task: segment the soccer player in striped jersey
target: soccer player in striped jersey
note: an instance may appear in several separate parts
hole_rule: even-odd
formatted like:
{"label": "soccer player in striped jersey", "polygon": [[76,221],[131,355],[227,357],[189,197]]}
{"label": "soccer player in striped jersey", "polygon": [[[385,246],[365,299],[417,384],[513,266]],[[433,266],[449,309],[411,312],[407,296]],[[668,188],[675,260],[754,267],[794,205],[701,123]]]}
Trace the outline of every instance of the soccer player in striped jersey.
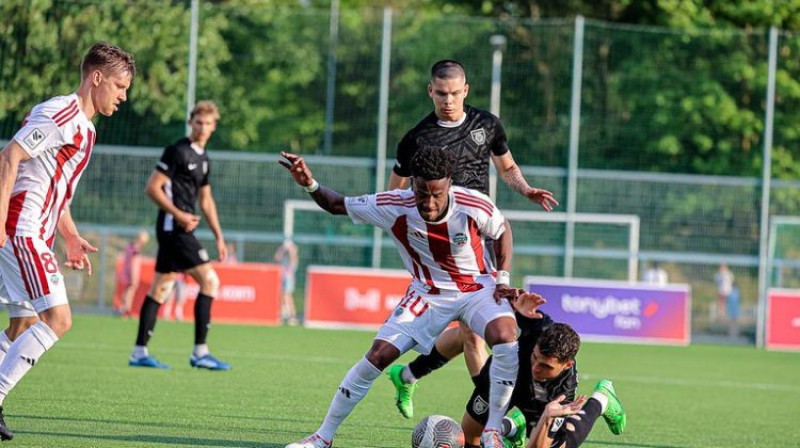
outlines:
{"label": "soccer player in striped jersey", "polygon": [[[389,180],[389,190],[407,187],[410,174],[409,162],[422,146],[435,146],[444,148],[457,157],[457,166],[453,176],[453,184],[489,194],[489,168],[492,161],[500,177],[512,190],[538,204],[546,211],[551,211],[558,203],[550,191],[531,187],[524,178],[510,151],[505,130],[500,120],[488,111],[464,104],[469,91],[464,67],[455,60],[442,60],[432,65],[428,90],[434,109],[404,136],[398,144],[395,164]],[[387,373],[396,390],[395,403],[402,416],[409,418],[413,416],[413,393],[416,387],[416,381],[429,372],[442,366],[450,359],[463,352],[470,376],[478,375],[487,358],[484,341],[462,325],[458,328],[448,329],[443,333],[429,354],[419,356],[407,366],[401,365],[392,366]],[[510,283],[510,274],[500,269],[498,275],[499,282]]]}
{"label": "soccer player in striped jersey", "polygon": [[430,352],[438,335],[454,320],[461,320],[493,347],[493,362],[489,374],[492,381],[489,393],[487,422],[481,438],[485,447],[502,448],[503,442],[499,433],[504,412],[509,403],[517,375],[517,327],[511,302],[519,300],[520,291],[496,282],[485,259],[483,238],[492,238],[498,267],[507,270],[510,266],[512,243],[506,220],[489,198],[480,192],[451,185],[456,161],[450,152],[437,147],[424,147],[411,159],[412,190],[397,190],[348,198],[319,185],[301,157],[285,152],[283,164],[290,172],[297,184],[302,185],[320,207],[332,214],[347,214],[356,223],[370,223],[389,232],[413,280],[402,300],[378,332],[371,348],[346,374],[320,428],[313,434],[287,448],[329,448],[338,427],[365,395],[381,372],[410,348],[425,353]]}
{"label": "soccer player in striped jersey", "polygon": [[91,269],[87,254],[98,250],[81,237],[70,214],[69,208],[81,176],[89,161],[96,138],[95,128],[92,120],[98,113],[110,117],[127,98],[127,92],[136,73],[135,63],[132,56],[118,47],[107,43],[97,43],[88,50],[81,63],[81,82],[77,92],[52,98],[34,107],[15,136],[0,153],[0,274],[10,302],[29,302],[39,317],[8,346],[6,355],[0,364],[0,439],[9,441],[14,435],[6,426],[2,413],[2,406],[7,395],[39,360],[71,327],[72,320],[63,278],[52,249],[56,230],[65,238],[67,259],[65,265],[77,269]]}

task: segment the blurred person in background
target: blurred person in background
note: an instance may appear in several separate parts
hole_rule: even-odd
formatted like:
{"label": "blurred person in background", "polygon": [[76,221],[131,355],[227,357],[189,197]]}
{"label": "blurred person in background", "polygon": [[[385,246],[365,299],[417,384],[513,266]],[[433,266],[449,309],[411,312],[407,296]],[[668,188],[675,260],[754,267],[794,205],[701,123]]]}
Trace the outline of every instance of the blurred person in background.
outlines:
{"label": "blurred person in background", "polygon": [[137,235],[138,236],[125,247],[121,277],[122,284],[125,285],[122,304],[118,312],[124,318],[129,317],[135,293],[140,283],[141,261],[141,253],[142,249],[148,242],[150,238],[149,233],[142,229]]}
{"label": "blurred person in background", "polygon": [[720,320],[723,319],[726,314],[726,304],[728,297],[732,292],[735,279],[734,275],[726,264],[722,263],[719,267],[719,271],[715,274],[714,279],[717,286],[717,301],[716,318]]}
{"label": "blurred person in background", "polygon": [[643,282],[651,285],[662,286],[666,286],[668,283],[668,275],[666,271],[662,268],[658,262],[653,262],[650,266],[644,273],[643,278]]}
{"label": "blurred person in background", "polygon": [[293,326],[298,324],[294,302],[293,293],[295,288],[296,272],[299,261],[298,248],[292,241],[287,239],[279,246],[274,255],[274,260],[281,264],[281,287],[282,291],[281,302],[281,316],[283,321],[288,325]]}

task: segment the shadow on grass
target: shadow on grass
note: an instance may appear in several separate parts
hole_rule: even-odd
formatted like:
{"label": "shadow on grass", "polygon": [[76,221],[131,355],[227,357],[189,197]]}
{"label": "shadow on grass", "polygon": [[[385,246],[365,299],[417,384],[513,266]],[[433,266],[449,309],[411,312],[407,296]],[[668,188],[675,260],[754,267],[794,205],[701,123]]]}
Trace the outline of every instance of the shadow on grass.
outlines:
{"label": "shadow on grass", "polygon": [[92,435],[52,432],[38,432],[16,431],[17,436],[25,434],[63,438],[99,440],[145,443],[173,446],[214,447],[238,447],[261,448],[281,448],[285,447],[285,443],[271,443],[227,440],[208,438],[201,438],[174,436],[134,435]]}
{"label": "shadow on grass", "polygon": [[643,448],[690,448],[685,446],[666,445],[656,444],[647,444],[627,442],[614,442],[592,441],[583,441],[583,444],[588,445],[608,445],[616,447]]}

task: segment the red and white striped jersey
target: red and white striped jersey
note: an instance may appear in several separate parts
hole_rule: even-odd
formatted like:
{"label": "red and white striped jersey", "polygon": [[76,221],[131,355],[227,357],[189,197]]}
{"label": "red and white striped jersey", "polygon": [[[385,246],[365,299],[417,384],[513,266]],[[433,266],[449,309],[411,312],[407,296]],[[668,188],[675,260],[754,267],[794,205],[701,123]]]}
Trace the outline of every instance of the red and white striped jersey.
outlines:
{"label": "red and white striped jersey", "polygon": [[95,127],[78,106],[78,96],[74,94],[55,97],[34,107],[13,139],[32,157],[20,164],[11,197],[6,224],[6,231],[9,236],[25,236],[43,239],[51,247],[59,219],[65,207],[70,204],[82,173],[87,166],[96,137]]}
{"label": "red and white striped jersey", "polygon": [[446,216],[439,222],[427,222],[419,215],[412,190],[397,190],[355,197],[344,198],[348,214],[356,224],[371,223],[385,230],[392,236],[407,270],[413,275],[418,287],[432,293],[442,290],[467,292],[480,289],[481,285],[477,280],[478,276],[492,274],[484,259],[483,237],[498,240],[504,231],[504,217],[488,197],[478,191],[452,186],[449,193],[449,206]]}

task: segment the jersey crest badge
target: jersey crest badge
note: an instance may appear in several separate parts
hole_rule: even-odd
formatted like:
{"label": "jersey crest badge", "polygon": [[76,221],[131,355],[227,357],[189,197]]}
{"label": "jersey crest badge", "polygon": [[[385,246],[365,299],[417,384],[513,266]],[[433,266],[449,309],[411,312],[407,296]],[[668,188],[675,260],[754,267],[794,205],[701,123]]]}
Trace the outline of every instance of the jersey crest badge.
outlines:
{"label": "jersey crest badge", "polygon": [[39,129],[35,128],[22,140],[31,148],[35,148],[40,143],[44,140],[45,136]]}
{"label": "jersey crest badge", "polygon": [[489,407],[489,404],[484,399],[477,395],[476,399],[473,404],[473,409],[476,414],[481,415],[487,412]]}
{"label": "jersey crest badge", "polygon": [[486,136],[485,132],[483,128],[481,128],[474,130],[470,131],[470,134],[473,140],[476,144],[480,145],[484,144],[486,140]]}
{"label": "jersey crest badge", "polygon": [[453,238],[453,243],[459,246],[463,246],[467,243],[468,239],[466,235],[463,233],[457,233]]}

